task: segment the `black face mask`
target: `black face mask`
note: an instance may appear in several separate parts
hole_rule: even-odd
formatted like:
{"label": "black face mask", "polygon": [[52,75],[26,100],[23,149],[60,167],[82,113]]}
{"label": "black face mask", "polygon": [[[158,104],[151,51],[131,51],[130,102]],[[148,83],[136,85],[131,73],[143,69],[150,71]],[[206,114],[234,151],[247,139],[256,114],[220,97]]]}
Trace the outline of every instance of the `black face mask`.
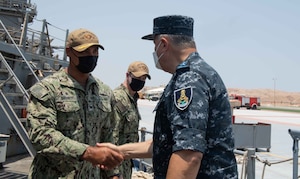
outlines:
{"label": "black face mask", "polygon": [[132,90],[134,91],[138,91],[142,89],[144,87],[145,81],[140,80],[138,79],[132,78],[132,80],[130,84],[129,84]]}
{"label": "black face mask", "polygon": [[76,66],[79,71],[83,73],[88,73],[92,72],[95,68],[97,64],[97,62],[98,56],[85,56],[83,57],[78,57],[79,61],[79,64]]}

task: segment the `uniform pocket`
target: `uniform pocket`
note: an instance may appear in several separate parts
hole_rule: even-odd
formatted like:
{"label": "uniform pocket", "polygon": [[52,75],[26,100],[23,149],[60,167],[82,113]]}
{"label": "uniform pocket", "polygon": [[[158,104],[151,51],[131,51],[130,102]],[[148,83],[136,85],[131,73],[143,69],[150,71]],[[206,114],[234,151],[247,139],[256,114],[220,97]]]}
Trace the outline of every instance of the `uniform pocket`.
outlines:
{"label": "uniform pocket", "polygon": [[60,100],[56,100],[56,106],[58,111],[65,113],[72,113],[78,111],[79,111],[80,107],[78,101],[74,98],[71,97],[71,99],[65,98]]}
{"label": "uniform pocket", "polygon": [[109,96],[100,95],[100,99],[98,104],[98,108],[102,110],[103,112],[107,112],[108,113],[112,111],[111,104],[111,98],[107,97]]}
{"label": "uniform pocket", "polygon": [[74,97],[67,98],[65,97],[66,98],[59,100],[61,99],[56,100],[57,114],[57,127],[64,135],[73,139],[75,138],[78,140],[82,134],[83,130],[83,127],[81,119],[83,114],[82,110],[80,110],[80,105],[76,98]]}

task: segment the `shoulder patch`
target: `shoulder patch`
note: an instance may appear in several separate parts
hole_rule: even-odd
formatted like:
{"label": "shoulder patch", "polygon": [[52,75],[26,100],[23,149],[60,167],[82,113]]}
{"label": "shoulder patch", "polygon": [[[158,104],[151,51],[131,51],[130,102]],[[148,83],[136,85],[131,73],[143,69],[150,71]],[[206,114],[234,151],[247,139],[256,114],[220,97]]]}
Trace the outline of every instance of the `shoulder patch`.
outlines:
{"label": "shoulder patch", "polygon": [[126,105],[123,105],[121,101],[117,101],[116,104],[116,106],[118,110],[121,114],[123,117],[124,114],[127,110],[128,109],[124,106]]}
{"label": "shoulder patch", "polygon": [[178,89],[174,91],[174,103],[177,108],[181,110],[182,110],[186,109],[189,105],[192,99],[193,95],[192,87],[188,87],[184,88]]}
{"label": "shoulder patch", "polygon": [[40,100],[45,101],[49,99],[50,97],[50,93],[48,89],[44,87],[41,83],[37,83],[31,87],[30,90],[30,94],[36,98]]}

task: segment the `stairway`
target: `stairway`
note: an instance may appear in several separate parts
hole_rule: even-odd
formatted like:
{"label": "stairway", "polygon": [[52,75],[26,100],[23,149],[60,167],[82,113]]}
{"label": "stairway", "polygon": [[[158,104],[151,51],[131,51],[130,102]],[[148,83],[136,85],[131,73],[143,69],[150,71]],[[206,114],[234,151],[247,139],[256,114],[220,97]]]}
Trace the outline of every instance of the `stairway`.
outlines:
{"label": "stairway", "polygon": [[[23,63],[14,59],[4,57],[0,51],[0,109],[0,113],[2,124],[7,124],[8,120],[12,127],[5,130],[9,130],[9,135],[17,135],[24,145],[27,150],[31,156],[35,156],[35,151],[28,137],[26,129],[26,109],[28,101],[29,96],[24,86],[19,79],[18,75],[26,75],[28,74],[23,74],[20,70],[16,73],[13,69],[19,65]],[[2,128],[7,126],[1,126]]]}

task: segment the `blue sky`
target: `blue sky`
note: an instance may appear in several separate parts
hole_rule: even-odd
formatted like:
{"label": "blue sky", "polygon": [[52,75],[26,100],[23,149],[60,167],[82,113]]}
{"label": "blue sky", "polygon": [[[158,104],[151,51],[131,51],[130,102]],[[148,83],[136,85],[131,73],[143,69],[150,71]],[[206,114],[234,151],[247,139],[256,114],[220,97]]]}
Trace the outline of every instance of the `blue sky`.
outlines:
{"label": "blue sky", "polygon": [[[100,52],[98,65],[93,74],[111,87],[114,88],[124,81],[128,65],[132,62],[138,60],[143,61],[148,65],[152,79],[146,82],[146,86],[157,86],[167,84],[172,75],[155,68],[152,55],[154,47],[152,41],[141,40],[142,36],[152,32],[153,18],[160,16],[177,14],[190,16],[194,18],[194,36],[198,51],[204,60],[217,70],[228,88],[262,89],[260,88],[273,89],[275,84],[276,90],[300,92],[300,0],[294,0],[188,0],[183,1],[175,0],[166,0],[162,1],[156,0],[148,1],[134,0],[118,1],[114,0],[106,1],[99,0],[73,1],[62,0],[44,1],[32,0],[37,6],[38,15],[36,16],[37,20],[45,19],[53,26],[49,26],[49,34],[65,39],[65,29],[73,30],[79,28],[87,28],[96,33],[105,50]],[[37,29],[41,29],[41,22],[36,21],[29,27]],[[62,41],[57,40],[52,42],[62,45]]]}

